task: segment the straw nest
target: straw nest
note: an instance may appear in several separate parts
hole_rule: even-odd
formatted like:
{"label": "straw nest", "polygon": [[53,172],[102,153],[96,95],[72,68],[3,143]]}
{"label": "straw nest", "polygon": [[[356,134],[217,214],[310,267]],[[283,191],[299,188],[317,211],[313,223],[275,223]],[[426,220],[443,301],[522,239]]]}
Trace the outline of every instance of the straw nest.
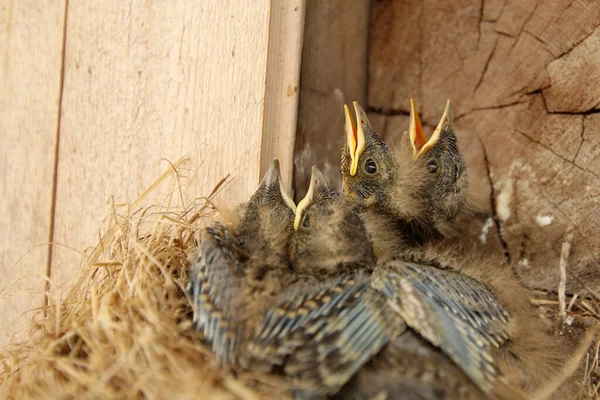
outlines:
{"label": "straw nest", "polygon": [[[195,200],[184,206],[171,206],[173,193],[181,194],[181,178],[174,169],[166,173],[133,203],[114,207],[99,243],[86,258],[74,284],[65,293],[50,285],[47,305],[32,320],[26,341],[12,344],[0,351],[0,398],[16,399],[31,398],[171,398],[252,399],[289,397],[285,383],[276,377],[256,374],[221,370],[209,349],[202,344],[202,335],[194,330],[191,321],[192,308],[187,290],[188,256],[197,246],[199,229],[211,221],[216,213],[210,201],[224,184],[225,179],[205,198]],[[597,398],[600,374],[598,367],[598,343],[582,354],[586,367],[586,380],[581,398]],[[143,198],[171,178],[177,188],[162,206],[140,208]],[[571,305],[571,314],[585,318],[598,315],[594,302],[577,299]],[[541,292],[535,300],[543,307],[555,307],[555,301]]]}
{"label": "straw nest", "polygon": [[[242,399],[282,398],[284,387],[280,381],[266,376],[240,375],[219,368],[209,349],[202,345],[201,335],[193,329],[191,302],[186,290],[187,280],[188,254],[196,248],[199,230],[213,219],[216,213],[210,202],[226,181],[221,182],[208,197],[195,200],[184,206],[170,204],[183,202],[181,176],[170,169],[133,203],[113,206],[113,212],[106,220],[100,243],[88,254],[74,283],[61,298],[61,291],[52,284],[47,305],[32,322],[25,342],[10,345],[0,352],[0,398],[18,399],[31,398],[57,399],[62,398],[181,398]],[[152,191],[161,190],[174,181],[176,188],[161,206],[139,207]]]}

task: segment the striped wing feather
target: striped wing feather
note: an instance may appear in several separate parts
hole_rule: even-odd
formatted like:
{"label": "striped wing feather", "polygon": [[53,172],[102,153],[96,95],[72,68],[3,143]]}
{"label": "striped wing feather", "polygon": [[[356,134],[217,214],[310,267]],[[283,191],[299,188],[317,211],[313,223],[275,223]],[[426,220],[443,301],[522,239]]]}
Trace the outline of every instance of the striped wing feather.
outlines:
{"label": "striped wing feather", "polygon": [[481,283],[467,276],[455,272],[417,264],[395,261],[378,267],[374,273],[372,285],[388,299],[388,304],[406,320],[407,324],[434,345],[439,346],[485,393],[491,393],[498,373],[490,348],[499,346],[508,339],[508,331],[509,315],[490,291]]}

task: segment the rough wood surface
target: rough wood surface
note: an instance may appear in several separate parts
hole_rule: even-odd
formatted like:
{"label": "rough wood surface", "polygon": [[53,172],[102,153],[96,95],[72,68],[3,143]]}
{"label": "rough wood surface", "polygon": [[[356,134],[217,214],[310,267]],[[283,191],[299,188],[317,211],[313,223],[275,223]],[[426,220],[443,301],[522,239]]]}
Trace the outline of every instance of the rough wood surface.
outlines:
{"label": "rough wood surface", "polygon": [[[447,97],[453,100],[456,126],[462,151],[467,159],[474,202],[489,212],[491,229],[475,232],[488,241],[495,241],[498,251],[504,251],[522,280],[531,287],[554,290],[558,288],[560,251],[567,225],[576,226],[567,279],[567,291],[584,293],[583,285],[600,293],[600,84],[600,3],[594,0],[526,1],[480,0],[459,0],[442,2],[427,1],[374,1],[371,13],[369,107],[385,137],[392,137],[407,129],[408,99],[414,97],[425,124],[436,125]],[[478,226],[484,226],[487,218],[482,218]]]}
{"label": "rough wood surface", "polygon": [[[0,307],[2,318],[0,325],[0,347],[8,342],[14,330],[21,330],[27,324],[30,314],[19,318],[26,311],[41,306],[43,297],[44,281],[48,259],[48,248],[58,113],[61,69],[61,52],[63,41],[64,3],[57,1],[37,2],[4,2],[0,6],[0,46],[2,53],[0,68],[1,85],[0,98],[0,126],[2,142],[0,149],[0,235]],[[16,337],[23,340],[23,334]]]}
{"label": "rough wood surface", "polygon": [[[263,0],[241,7],[238,1],[160,2],[111,0],[106,2],[47,3],[6,1],[1,7],[0,39],[3,46],[1,122],[4,134],[0,166],[3,170],[0,239],[4,245],[0,251],[2,284],[32,271],[44,276],[48,265],[53,282],[59,285],[75,275],[87,247],[97,243],[101,219],[131,202],[176,161],[186,155],[191,159],[181,178],[194,180],[184,197],[174,196],[171,201],[189,201],[209,194],[216,184],[229,174],[229,182],[214,201],[218,206],[230,207],[247,198],[259,182],[262,167],[278,155],[290,186],[304,7],[304,0],[289,2]],[[2,339],[13,330],[10,317],[40,304],[41,296],[36,293],[35,300],[0,297],[0,311],[13,310],[0,326]],[[149,197],[145,203],[163,203],[173,188],[165,188]],[[27,279],[27,287],[39,293],[44,289],[43,280]],[[45,245],[52,236],[56,244],[50,256]],[[61,85],[61,59],[64,63],[64,78]],[[21,255],[28,254],[13,268]],[[16,284],[8,292],[22,288]],[[54,180],[57,194],[52,196]]]}
{"label": "rough wood surface", "polygon": [[[245,199],[254,189],[260,178],[261,159],[273,159],[275,147],[261,146],[265,106],[271,1],[255,2],[252,7],[240,7],[235,1],[190,3],[182,1],[166,6],[140,1],[129,4],[117,1],[100,3],[70,3],[68,11],[64,94],[58,170],[58,188],[55,237],[57,241],[82,250],[96,238],[98,222],[112,207],[107,199],[112,196],[119,201],[132,201],[169,165],[160,159],[174,161],[187,153],[200,169],[189,198],[205,195],[228,173],[233,178],[216,201],[219,205],[232,206]],[[58,248],[52,264],[53,278],[61,281],[72,272],[79,255]],[[293,140],[293,130],[278,132],[284,142]],[[154,203],[163,201],[164,192],[151,199]],[[291,158],[280,150],[277,155],[283,160]],[[288,70],[293,70],[294,60],[290,56]],[[294,85],[293,78],[285,82]]]}
{"label": "rough wood surface", "polygon": [[278,157],[281,165],[281,173],[288,190],[291,190],[293,166],[293,156],[294,142],[297,120],[299,93],[298,87],[300,75],[300,70],[299,66],[303,40],[305,8],[305,0],[273,0],[271,5],[270,28],[266,78],[264,119],[262,137],[261,175],[267,170],[273,156]]}
{"label": "rough wood surface", "polygon": [[320,1],[308,0],[306,6],[305,28],[300,85],[300,100],[298,112],[298,128],[296,138],[294,158],[294,183],[296,201],[303,197],[308,187],[312,165],[318,166],[335,187],[341,187],[339,164],[341,150],[345,139],[344,128],[343,104],[356,100],[363,103],[366,98],[368,29],[370,1],[364,0],[347,1],[339,0]]}

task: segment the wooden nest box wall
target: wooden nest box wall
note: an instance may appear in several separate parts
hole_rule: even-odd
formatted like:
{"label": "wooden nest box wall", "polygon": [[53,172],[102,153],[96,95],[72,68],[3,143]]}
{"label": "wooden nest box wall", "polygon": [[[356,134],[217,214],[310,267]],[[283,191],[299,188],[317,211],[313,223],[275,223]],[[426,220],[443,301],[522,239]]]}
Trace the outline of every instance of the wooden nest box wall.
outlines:
{"label": "wooden nest box wall", "polygon": [[[108,2],[94,5],[75,2],[11,2],[4,8],[0,36],[3,50],[0,120],[3,133],[0,217],[0,271],[1,277],[0,308],[7,323],[1,324],[0,344],[8,343],[21,313],[40,306],[48,286],[45,275],[58,283],[73,275],[85,248],[97,240],[99,221],[121,203],[134,201],[171,164],[187,155],[194,166],[187,172],[195,177],[187,198],[204,196],[229,173],[230,180],[218,197],[221,204],[232,206],[250,195],[273,156],[280,158],[284,182],[293,187],[298,199],[307,189],[311,165],[316,165],[339,187],[339,159],[344,140],[342,105],[358,100],[385,141],[393,146],[408,127],[409,99],[414,98],[426,129],[436,125],[448,97],[453,101],[455,128],[469,171],[472,200],[481,209],[472,231],[478,242],[503,255],[527,286],[555,292],[558,286],[558,264],[566,230],[574,231],[567,283],[568,293],[600,293],[600,5],[596,0],[520,1],[489,0],[425,1],[259,1],[243,8],[235,1],[169,4]],[[148,201],[161,202],[167,194],[161,192]]]}
{"label": "wooden nest box wall", "polygon": [[431,132],[441,117],[447,98],[452,100],[459,147],[467,162],[471,199],[481,210],[473,228],[473,237],[492,252],[501,253],[528,287],[556,292],[559,280],[559,261],[566,231],[571,228],[574,233],[567,277],[567,293],[600,294],[600,90],[600,4],[596,1],[506,1],[502,0],[412,1],[377,0],[346,8],[339,4],[319,7],[308,2],[302,66],[298,131],[296,138],[294,178],[298,195],[306,190],[310,166],[315,163],[340,185],[339,166],[340,149],[344,141],[342,104],[357,100],[362,104],[375,128],[389,145],[398,144],[409,123],[409,98],[415,100],[426,131]]}

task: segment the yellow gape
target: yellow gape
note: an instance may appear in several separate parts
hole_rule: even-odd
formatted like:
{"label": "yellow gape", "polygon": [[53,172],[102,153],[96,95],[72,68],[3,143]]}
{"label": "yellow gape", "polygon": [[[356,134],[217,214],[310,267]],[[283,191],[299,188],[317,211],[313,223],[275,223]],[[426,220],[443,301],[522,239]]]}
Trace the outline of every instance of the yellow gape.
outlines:
{"label": "yellow gape", "polygon": [[449,98],[447,101],[445,110],[441,119],[429,140],[425,136],[413,99],[410,99],[410,104],[411,108],[410,113],[410,124],[409,126],[410,140],[413,150],[413,160],[416,160],[434,146],[439,141],[442,129],[446,124],[451,122],[452,114],[451,104]]}
{"label": "yellow gape", "polygon": [[353,103],[357,119],[357,125],[355,125],[347,105],[344,105],[345,117],[345,126],[348,150],[351,156],[350,175],[354,176],[357,171],[359,157],[363,152],[365,148],[365,137],[363,129],[363,120],[361,117],[364,113],[356,101]]}

